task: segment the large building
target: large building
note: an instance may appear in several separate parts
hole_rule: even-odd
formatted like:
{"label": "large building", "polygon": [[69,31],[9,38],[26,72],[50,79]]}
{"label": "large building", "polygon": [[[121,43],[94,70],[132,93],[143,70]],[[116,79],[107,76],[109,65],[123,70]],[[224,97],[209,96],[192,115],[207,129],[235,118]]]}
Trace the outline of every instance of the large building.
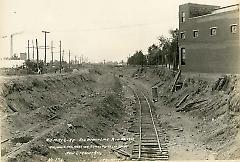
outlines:
{"label": "large building", "polygon": [[213,73],[240,73],[240,56],[239,33],[239,4],[223,7],[208,5],[195,4],[191,3],[187,3],[179,6],[179,61],[180,69],[185,72]]}

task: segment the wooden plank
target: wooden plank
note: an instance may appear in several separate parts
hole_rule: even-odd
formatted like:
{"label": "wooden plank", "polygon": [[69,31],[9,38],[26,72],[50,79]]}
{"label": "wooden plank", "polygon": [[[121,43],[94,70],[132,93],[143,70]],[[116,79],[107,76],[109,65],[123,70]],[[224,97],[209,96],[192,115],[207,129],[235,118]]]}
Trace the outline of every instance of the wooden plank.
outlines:
{"label": "wooden plank", "polygon": [[8,107],[14,112],[19,112],[14,108],[15,107],[10,104],[8,104]]}
{"label": "wooden plank", "polygon": [[111,149],[111,150],[116,152],[122,155],[129,157],[132,156],[130,154],[124,151],[119,148],[120,149],[115,150],[117,149]]}
{"label": "wooden plank", "polygon": [[189,103],[182,108],[177,110],[176,112],[187,111],[191,111],[191,109],[197,108],[193,105],[201,103],[202,105],[206,100],[207,102],[207,99],[203,99],[205,100],[196,101]]}
{"label": "wooden plank", "polygon": [[185,95],[183,99],[177,104],[176,108],[177,108],[186,100],[189,95],[188,93],[187,95]]}
{"label": "wooden plank", "polygon": [[175,91],[175,87],[178,80],[180,76],[181,72],[181,71],[180,69],[175,77],[174,82],[174,83],[172,87],[171,92],[174,92]]}

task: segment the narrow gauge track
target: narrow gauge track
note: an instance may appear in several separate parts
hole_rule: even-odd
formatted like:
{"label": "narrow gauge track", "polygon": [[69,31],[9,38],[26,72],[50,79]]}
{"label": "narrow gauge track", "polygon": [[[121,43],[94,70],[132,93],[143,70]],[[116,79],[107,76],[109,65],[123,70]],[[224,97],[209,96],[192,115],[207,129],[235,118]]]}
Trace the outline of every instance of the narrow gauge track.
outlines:
{"label": "narrow gauge track", "polygon": [[148,99],[143,92],[137,89],[134,89],[128,85],[127,86],[133,91],[139,108],[135,114],[135,118],[137,118],[133,124],[136,139],[137,139],[133,147],[132,152],[131,160],[140,161],[145,161],[164,160],[168,160],[169,158],[169,154],[167,146],[167,143],[164,130],[163,130],[156,126],[157,124],[155,121],[155,119],[152,111],[152,107]]}

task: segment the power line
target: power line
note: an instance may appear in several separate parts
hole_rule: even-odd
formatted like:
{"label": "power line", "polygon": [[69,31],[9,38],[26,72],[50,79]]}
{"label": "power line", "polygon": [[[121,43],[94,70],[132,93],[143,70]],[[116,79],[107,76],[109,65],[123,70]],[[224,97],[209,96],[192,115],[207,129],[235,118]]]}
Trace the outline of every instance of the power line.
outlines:
{"label": "power line", "polygon": [[[109,27],[95,28],[88,28],[77,30],[73,30],[69,32],[73,32],[89,31],[97,31],[112,30],[122,29],[133,28],[146,26],[153,25],[158,25],[163,23],[161,22],[155,22],[151,23],[142,23],[136,24],[126,25],[122,25],[113,27]],[[55,31],[58,32],[67,32],[69,31]]]}

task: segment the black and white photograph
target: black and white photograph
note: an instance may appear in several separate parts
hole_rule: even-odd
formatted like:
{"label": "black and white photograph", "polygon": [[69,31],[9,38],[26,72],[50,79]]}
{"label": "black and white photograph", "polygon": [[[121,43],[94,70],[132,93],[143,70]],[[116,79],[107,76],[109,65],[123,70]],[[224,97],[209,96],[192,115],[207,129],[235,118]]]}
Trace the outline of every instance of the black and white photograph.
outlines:
{"label": "black and white photograph", "polygon": [[204,161],[229,162],[240,162],[240,83],[239,0],[76,0],[0,0],[0,148],[1,162],[104,162],[127,161],[152,161],[199,162]]}

